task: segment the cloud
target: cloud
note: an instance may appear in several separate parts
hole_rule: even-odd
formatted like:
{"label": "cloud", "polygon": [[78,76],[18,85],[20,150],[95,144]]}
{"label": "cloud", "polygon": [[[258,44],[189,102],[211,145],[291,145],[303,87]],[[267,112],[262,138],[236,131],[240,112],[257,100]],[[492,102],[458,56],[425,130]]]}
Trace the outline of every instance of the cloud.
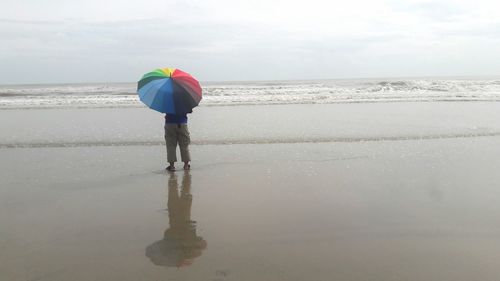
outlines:
{"label": "cloud", "polygon": [[461,19],[461,17],[468,14],[472,10],[468,7],[459,1],[445,1],[396,1],[392,3],[395,11],[404,13],[408,15],[412,15],[423,20],[438,22],[456,21]]}
{"label": "cloud", "polygon": [[[7,44],[0,45],[0,83],[99,81],[132,81],[143,72],[161,66],[171,66],[193,71],[204,80],[286,79],[303,78],[326,78],[372,76],[426,75],[430,73],[445,75],[456,72],[459,66],[466,70],[464,74],[484,73],[485,70],[500,73],[500,68],[488,62],[498,58],[499,36],[500,20],[491,11],[499,10],[497,2],[485,1],[482,6],[464,1],[425,1],[421,0],[395,1],[369,1],[355,0],[347,2],[314,0],[306,1],[257,0],[181,1],[104,1],[90,0],[83,2],[57,0],[21,1],[4,0],[6,8],[0,11],[0,35]],[[25,76],[26,69],[36,69],[35,75]]]}

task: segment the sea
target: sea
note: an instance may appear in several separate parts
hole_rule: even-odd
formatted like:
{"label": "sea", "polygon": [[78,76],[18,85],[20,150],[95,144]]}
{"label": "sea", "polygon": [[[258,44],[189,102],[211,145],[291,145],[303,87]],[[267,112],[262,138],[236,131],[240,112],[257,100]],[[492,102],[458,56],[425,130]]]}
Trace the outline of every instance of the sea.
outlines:
{"label": "sea", "polygon": [[[477,77],[475,78],[414,78],[324,80],[278,81],[224,82],[201,82],[203,93],[203,99],[199,106],[265,105],[278,104],[315,104],[348,103],[401,102],[463,101],[500,101],[500,77]],[[19,85],[0,85],[0,109],[70,108],[121,107],[143,107],[136,94],[136,83],[79,83],[75,84],[41,84]]]}

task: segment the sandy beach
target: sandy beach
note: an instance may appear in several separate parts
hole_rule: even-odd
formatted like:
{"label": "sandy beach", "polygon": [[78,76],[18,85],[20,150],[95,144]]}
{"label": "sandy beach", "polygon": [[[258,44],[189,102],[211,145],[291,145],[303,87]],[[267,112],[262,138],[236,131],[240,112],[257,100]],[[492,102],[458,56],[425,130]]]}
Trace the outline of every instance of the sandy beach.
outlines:
{"label": "sandy beach", "polygon": [[[142,108],[0,110],[0,280],[207,280],[211,281],[248,280],[415,280],[497,280],[500,273],[497,263],[500,258],[500,194],[498,190],[500,161],[500,104],[494,102],[398,103],[199,107],[190,118],[193,163],[191,172],[164,173],[165,151],[161,115]],[[176,220],[189,221],[184,225],[174,224]]]}

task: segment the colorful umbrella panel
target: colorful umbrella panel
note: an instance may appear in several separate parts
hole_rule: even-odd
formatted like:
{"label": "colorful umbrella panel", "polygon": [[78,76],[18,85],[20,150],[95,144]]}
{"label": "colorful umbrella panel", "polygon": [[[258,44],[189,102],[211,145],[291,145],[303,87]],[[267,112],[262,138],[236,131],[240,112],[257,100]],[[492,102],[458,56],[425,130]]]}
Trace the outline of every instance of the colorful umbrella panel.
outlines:
{"label": "colorful umbrella panel", "polygon": [[199,82],[187,73],[178,69],[170,68],[161,68],[145,74],[139,81],[137,90],[140,100],[150,108],[163,113],[182,115],[187,113],[191,113],[193,108],[198,105],[202,98],[202,90]]}

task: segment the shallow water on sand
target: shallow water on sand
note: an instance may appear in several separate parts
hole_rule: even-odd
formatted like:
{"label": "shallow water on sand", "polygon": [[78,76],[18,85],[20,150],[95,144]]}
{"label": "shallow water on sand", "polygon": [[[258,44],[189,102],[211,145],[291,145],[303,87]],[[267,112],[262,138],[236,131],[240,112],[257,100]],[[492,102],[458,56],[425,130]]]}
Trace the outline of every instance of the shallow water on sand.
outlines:
{"label": "shallow water on sand", "polygon": [[164,173],[161,169],[163,146],[142,146],[0,149],[0,162],[0,280],[7,280],[239,280],[498,280],[500,253],[500,193],[498,189],[500,161],[497,137],[344,143],[240,145],[215,145],[191,146],[196,159],[190,172]]}
{"label": "shallow water on sand", "polygon": [[[194,113],[189,115],[189,123],[193,144],[262,143],[345,142],[388,140],[455,138],[482,136],[500,136],[500,103],[463,102],[451,103],[401,103],[290,105],[204,107],[196,108]],[[56,147],[75,146],[80,147],[103,146],[159,145],[164,143],[163,134],[163,114],[142,108],[100,109],[70,109],[0,110],[0,148],[11,147]]]}

